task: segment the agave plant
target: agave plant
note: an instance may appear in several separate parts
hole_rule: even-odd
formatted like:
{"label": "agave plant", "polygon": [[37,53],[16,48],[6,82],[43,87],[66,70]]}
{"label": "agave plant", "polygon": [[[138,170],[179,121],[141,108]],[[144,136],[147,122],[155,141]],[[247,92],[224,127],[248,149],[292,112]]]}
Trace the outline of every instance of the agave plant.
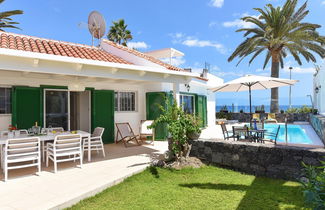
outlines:
{"label": "agave plant", "polygon": [[[308,15],[307,2],[297,9],[298,0],[287,0],[285,4],[281,7],[275,7],[271,4],[267,4],[264,8],[254,8],[260,15],[257,17],[251,16],[243,17],[242,20],[249,23],[251,23],[255,26],[251,28],[243,28],[236,31],[239,32],[245,32],[244,34],[245,40],[239,45],[228,59],[229,63],[237,57],[239,57],[239,61],[237,65],[245,58],[251,55],[249,62],[250,65],[261,53],[265,52],[265,59],[263,69],[272,61],[271,72],[271,77],[279,77],[279,67],[284,68],[284,59],[290,53],[299,65],[303,65],[301,60],[302,56],[307,62],[316,62],[315,54],[317,54],[324,59],[325,54],[325,50],[322,45],[325,43],[325,37],[320,35],[316,30],[321,27],[320,25],[304,22],[303,19]],[[278,88],[273,88],[271,91],[271,112],[279,112],[278,95]]]}
{"label": "agave plant", "polygon": [[109,40],[122,45],[127,46],[127,42],[133,38],[131,34],[130,30],[127,29],[127,25],[125,23],[124,19],[120,19],[120,20],[111,22],[114,24],[110,27],[107,37]]}
{"label": "agave plant", "polygon": [[[14,25],[20,24],[19,23],[12,20],[11,16],[16,15],[24,14],[22,10],[10,10],[12,11],[8,11],[0,12],[0,31],[4,31],[4,28],[12,28],[21,29],[18,27]],[[6,0],[0,0],[0,4],[4,2]]]}

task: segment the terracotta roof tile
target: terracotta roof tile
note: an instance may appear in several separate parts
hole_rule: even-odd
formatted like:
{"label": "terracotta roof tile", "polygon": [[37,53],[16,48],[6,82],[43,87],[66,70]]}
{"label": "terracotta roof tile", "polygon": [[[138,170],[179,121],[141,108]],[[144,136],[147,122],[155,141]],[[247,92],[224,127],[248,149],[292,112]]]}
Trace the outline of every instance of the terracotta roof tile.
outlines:
{"label": "terracotta roof tile", "polygon": [[125,64],[131,64],[131,63],[115,55],[109,53],[101,49],[92,47],[87,45],[82,45],[66,42],[45,39],[10,33],[2,32],[0,36],[0,48],[5,48],[9,49],[26,51],[45,54],[50,54],[60,56],[65,56],[78,58],[92,60],[96,60],[101,61],[118,63]]}

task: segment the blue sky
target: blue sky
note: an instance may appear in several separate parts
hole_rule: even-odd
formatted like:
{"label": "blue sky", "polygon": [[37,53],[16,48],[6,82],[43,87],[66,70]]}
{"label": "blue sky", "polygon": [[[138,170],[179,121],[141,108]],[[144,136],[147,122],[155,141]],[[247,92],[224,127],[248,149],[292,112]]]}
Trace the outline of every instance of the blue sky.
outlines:
{"label": "blue sky", "polygon": [[[143,51],[147,51],[169,47],[175,48],[185,53],[185,57],[173,61],[180,66],[197,70],[203,68],[205,62],[209,62],[211,72],[227,81],[234,79],[245,74],[251,74],[270,75],[269,65],[266,70],[262,70],[263,58],[257,59],[254,64],[249,66],[246,60],[236,67],[236,62],[227,63],[227,59],[231,53],[243,39],[242,34],[234,31],[244,25],[240,18],[245,15],[258,15],[252,8],[261,7],[268,3],[279,5],[283,4],[284,0],[247,0],[243,1],[235,0],[140,0],[125,0],[121,1],[111,0],[68,0],[32,0],[28,1],[16,0],[7,0],[1,6],[1,10],[20,9],[24,10],[24,14],[15,18],[20,24],[22,31],[16,30],[9,30],[13,32],[41,37],[86,44],[91,44],[91,37],[85,27],[79,27],[78,23],[87,22],[88,14],[93,10],[97,10],[103,14],[107,22],[107,28],[111,23],[111,21],[124,18],[134,36],[132,45]],[[285,69],[281,70],[280,77],[289,78],[288,66],[294,67],[293,78],[300,81],[293,89],[293,104],[310,104],[310,100],[305,96],[312,93],[313,63],[305,63],[300,67],[290,57],[285,60]],[[325,8],[325,0],[314,0],[307,2],[310,13],[305,21],[316,23],[324,26],[318,31],[325,36],[324,14]],[[228,104],[232,102],[239,105],[248,104],[246,91],[241,93],[217,93],[217,105]],[[270,90],[253,92],[254,97],[253,101],[254,105],[269,104]],[[280,104],[284,105],[288,104],[288,87],[280,89]],[[322,65],[323,61],[318,57],[318,64]]]}

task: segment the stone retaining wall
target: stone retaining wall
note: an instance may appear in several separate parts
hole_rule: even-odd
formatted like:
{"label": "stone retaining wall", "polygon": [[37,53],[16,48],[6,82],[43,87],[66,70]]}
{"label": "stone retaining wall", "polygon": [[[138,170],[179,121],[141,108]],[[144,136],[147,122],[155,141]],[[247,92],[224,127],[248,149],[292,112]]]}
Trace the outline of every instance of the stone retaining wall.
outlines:
{"label": "stone retaining wall", "polygon": [[319,115],[310,115],[310,123],[320,138],[324,144],[325,146],[325,116]]}
{"label": "stone retaining wall", "polygon": [[295,180],[301,177],[302,163],[303,162],[310,165],[320,165],[319,160],[324,160],[325,154],[325,149],[313,149],[292,147],[277,145],[271,145],[256,143],[251,143],[237,142],[218,140],[197,140],[199,141],[194,141],[190,155],[204,160],[210,163],[234,169],[243,172],[259,176],[264,176],[274,178],[278,178],[290,180]]}
{"label": "stone retaining wall", "polygon": [[[285,122],[285,117],[287,116],[289,124],[295,121],[309,121],[310,115],[309,113],[291,113],[287,114],[283,113],[284,114],[278,113],[276,115],[277,122]],[[250,114],[248,113],[221,113],[223,114],[216,113],[216,117],[217,119],[221,117],[218,116],[221,116],[229,120],[237,120],[240,122],[249,122],[250,118]],[[267,113],[260,113],[261,118],[267,119]]]}

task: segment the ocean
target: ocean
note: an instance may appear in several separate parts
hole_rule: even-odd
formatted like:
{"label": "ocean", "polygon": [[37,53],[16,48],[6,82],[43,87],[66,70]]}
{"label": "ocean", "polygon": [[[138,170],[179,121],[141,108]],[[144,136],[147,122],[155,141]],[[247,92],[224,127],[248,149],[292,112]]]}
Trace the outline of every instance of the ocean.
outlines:
{"label": "ocean", "polygon": [[[249,112],[249,105],[237,105],[231,106],[227,106],[228,111],[231,112],[240,112],[240,110],[243,110],[245,112]],[[279,109],[282,110],[286,111],[289,107],[288,105],[279,105]],[[270,106],[268,105],[264,105],[265,112],[270,112]],[[224,107],[225,106],[221,106],[217,105],[216,108],[216,112],[219,112],[222,107]],[[303,106],[304,105],[292,105],[292,108],[299,108]],[[255,112],[255,106],[252,105],[252,112]],[[308,107],[310,107],[309,105]]]}

